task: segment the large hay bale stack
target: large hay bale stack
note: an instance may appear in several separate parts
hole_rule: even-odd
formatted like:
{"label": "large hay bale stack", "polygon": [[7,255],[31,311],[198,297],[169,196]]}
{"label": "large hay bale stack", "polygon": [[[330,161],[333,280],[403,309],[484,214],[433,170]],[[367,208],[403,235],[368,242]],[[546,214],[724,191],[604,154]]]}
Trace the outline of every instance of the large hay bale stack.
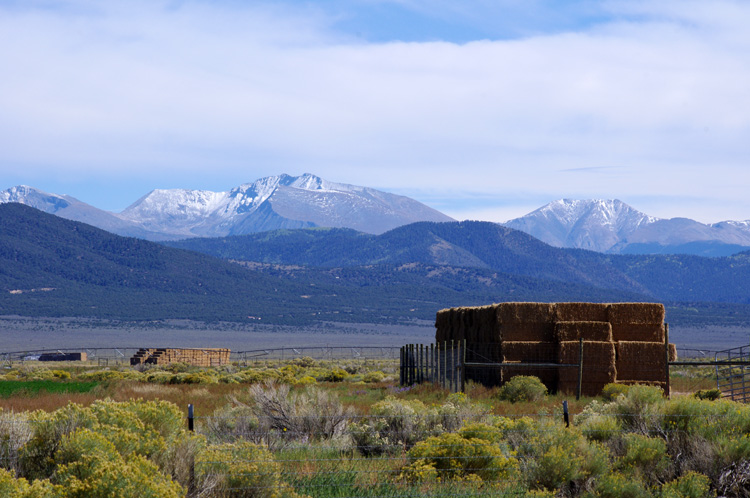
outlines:
{"label": "large hay bale stack", "polygon": [[619,341],[617,345],[617,377],[619,381],[662,381],[666,379],[666,355],[664,342]]}
{"label": "large hay bale stack", "polygon": [[552,342],[554,338],[554,304],[548,303],[514,302],[498,304],[496,313],[499,330],[500,340],[504,341],[539,342]]}
{"label": "large hay bale stack", "polygon": [[[615,344],[611,342],[599,341],[583,341],[583,371],[582,394],[592,396],[598,395],[606,384],[614,382],[617,376]],[[560,392],[576,393],[578,384],[578,368],[572,367],[560,367],[558,388]],[[575,364],[579,363],[580,341],[566,341],[559,343],[558,355],[559,363],[564,364]]]}
{"label": "large hay bale stack", "polygon": [[609,322],[609,304],[599,303],[573,302],[565,302],[563,303],[556,303],[554,306],[555,315],[554,320],[558,322],[582,321],[593,322]]}
{"label": "large hay bale stack", "polygon": [[608,342],[612,342],[612,328],[608,321],[560,321],[555,323],[555,329],[554,336],[555,340],[559,342],[576,341],[583,338],[585,341]]}

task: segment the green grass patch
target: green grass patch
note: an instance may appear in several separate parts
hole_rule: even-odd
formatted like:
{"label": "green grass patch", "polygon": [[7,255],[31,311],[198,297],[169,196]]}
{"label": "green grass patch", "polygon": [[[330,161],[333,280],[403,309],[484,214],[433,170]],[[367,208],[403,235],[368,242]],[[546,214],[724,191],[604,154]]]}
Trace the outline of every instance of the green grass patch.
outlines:
{"label": "green grass patch", "polygon": [[99,382],[65,382],[49,380],[17,381],[10,380],[6,381],[0,381],[0,398],[8,398],[12,396],[34,396],[41,392],[48,393],[87,393],[100,384]]}

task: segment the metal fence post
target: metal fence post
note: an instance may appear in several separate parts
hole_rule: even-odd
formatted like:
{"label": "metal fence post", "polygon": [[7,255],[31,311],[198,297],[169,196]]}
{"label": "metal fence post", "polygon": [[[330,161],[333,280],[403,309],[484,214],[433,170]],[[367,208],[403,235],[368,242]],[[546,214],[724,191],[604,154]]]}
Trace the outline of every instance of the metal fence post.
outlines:
{"label": "metal fence post", "polygon": [[[195,476],[195,462],[194,455],[191,455],[190,462],[189,474],[188,479],[188,490],[187,497],[193,497],[196,495]],[[193,404],[188,404],[188,429],[190,432],[194,432],[194,409]]]}

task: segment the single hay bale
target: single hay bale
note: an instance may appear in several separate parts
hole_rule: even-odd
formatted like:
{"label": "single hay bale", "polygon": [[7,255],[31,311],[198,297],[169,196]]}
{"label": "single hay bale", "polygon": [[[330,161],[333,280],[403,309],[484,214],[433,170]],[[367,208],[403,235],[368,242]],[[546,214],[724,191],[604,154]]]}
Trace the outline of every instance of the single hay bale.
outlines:
{"label": "single hay bale", "polygon": [[477,326],[479,330],[478,335],[477,342],[484,343],[496,343],[500,342],[499,328],[497,324],[496,315],[496,305],[490,305],[477,308]]}
{"label": "single hay bale", "polygon": [[[611,342],[597,341],[583,341],[583,381],[591,383],[605,383],[615,382],[617,375],[615,345]],[[580,345],[579,341],[565,341],[558,344],[558,359],[560,364],[577,364],[579,360],[579,351]],[[564,383],[577,382],[578,378],[578,368],[572,367],[559,367],[559,374],[560,382]]]}
{"label": "single hay bale", "polygon": [[664,343],[665,335],[665,328],[663,324],[628,324],[612,323],[612,338],[614,342],[629,341],[652,342],[659,342]]}
{"label": "single hay bale", "polygon": [[611,303],[608,309],[608,321],[613,324],[663,324],[665,316],[665,310],[663,304],[657,303]]}
{"label": "single hay bale", "polygon": [[550,303],[520,302],[500,303],[497,308],[497,318],[500,323],[505,324],[514,323],[512,324],[522,323],[526,324],[531,323],[548,323],[554,321],[554,304]]}
{"label": "single hay bale", "polygon": [[527,342],[554,342],[554,322],[530,322],[522,323],[504,322],[498,324],[499,334],[503,342],[514,342],[518,341]]}
{"label": "single hay bale", "polygon": [[[607,321],[560,321],[555,323],[554,337],[556,341],[561,342],[578,340],[582,338],[586,341],[612,342],[612,326]],[[568,304],[577,304],[575,303],[565,303]]]}
{"label": "single hay bale", "polygon": [[556,363],[557,359],[557,349],[556,344],[552,342],[532,341],[506,341],[502,343],[503,361],[508,362],[539,363]]}
{"label": "single hay bale", "polygon": [[621,381],[654,381],[659,382],[666,379],[666,361],[664,343],[654,342],[622,341],[617,344],[617,379]]}
{"label": "single hay bale", "polygon": [[559,322],[580,321],[605,322],[609,321],[609,304],[601,303],[571,302],[556,303],[554,307],[554,319]]}
{"label": "single hay bale", "polygon": [[677,361],[678,357],[676,345],[673,343],[669,343],[668,348],[669,346],[669,353],[668,360],[671,362]]}

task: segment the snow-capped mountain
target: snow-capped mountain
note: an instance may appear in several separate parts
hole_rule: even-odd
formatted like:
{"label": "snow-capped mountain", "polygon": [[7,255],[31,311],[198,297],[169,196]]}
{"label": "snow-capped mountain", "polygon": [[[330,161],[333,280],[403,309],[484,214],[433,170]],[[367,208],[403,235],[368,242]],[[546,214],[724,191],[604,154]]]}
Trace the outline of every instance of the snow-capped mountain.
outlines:
{"label": "snow-capped mountain", "polygon": [[29,187],[15,187],[0,193],[0,202],[20,202],[53,214],[77,221],[82,221],[118,234],[160,240],[196,237],[237,235],[284,228],[323,227],[345,227],[369,233],[378,234],[403,225],[419,221],[453,221],[451,218],[412,199],[364,187],[330,182],[310,174],[295,177],[284,174],[260,179],[252,183],[244,184],[225,192],[179,189],[153,190],[120,213],[111,213],[97,209],[71,197],[45,193]]}
{"label": "snow-capped mountain", "polygon": [[71,196],[48,193],[25,185],[20,185],[0,192],[0,203],[6,203],[15,202],[27,205],[48,213],[53,214],[71,220],[86,223],[119,235],[137,237],[152,240],[165,240],[169,238],[155,232],[151,232],[137,225],[122,219],[113,213],[96,208]]}
{"label": "snow-capped mountain", "polygon": [[565,199],[552,202],[524,216],[506,222],[505,226],[523,231],[553,246],[586,249],[600,252],[617,253],[685,253],[712,256],[727,255],[750,248],[750,221],[725,221],[713,224],[705,224],[685,218],[661,219],[647,215],[618,200],[576,200]]}

